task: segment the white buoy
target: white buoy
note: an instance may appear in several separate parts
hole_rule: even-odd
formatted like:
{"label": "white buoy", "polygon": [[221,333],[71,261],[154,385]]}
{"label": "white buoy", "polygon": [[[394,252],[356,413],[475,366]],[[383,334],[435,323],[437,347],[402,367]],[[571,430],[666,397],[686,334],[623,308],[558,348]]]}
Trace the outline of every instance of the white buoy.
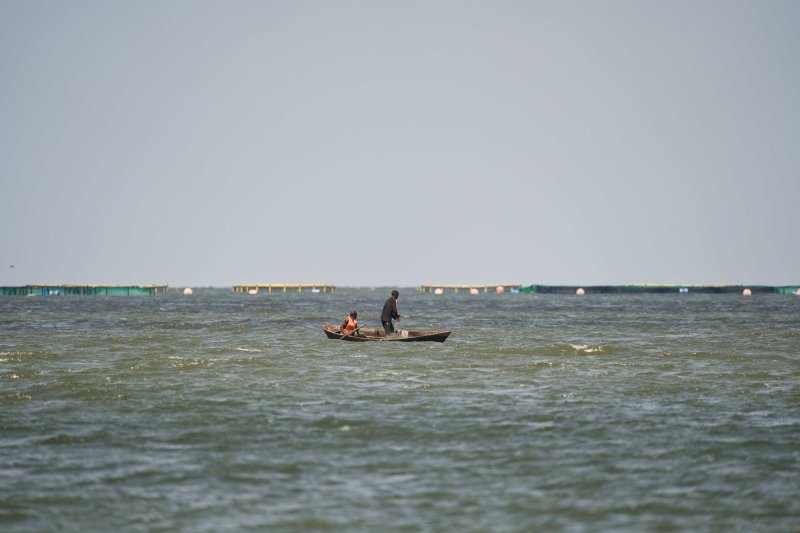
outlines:
{"label": "white buoy", "polygon": [[473,295],[478,295],[479,293],[478,289],[476,288],[471,288],[470,290],[470,294]]}
{"label": "white buoy", "polygon": [[434,292],[435,295],[442,295],[444,292],[442,288],[436,288]]}
{"label": "white buoy", "polygon": [[752,294],[752,293],[751,289],[747,288],[746,287],[743,291],[743,295],[746,296],[751,296]]}
{"label": "white buoy", "polygon": [[576,295],[583,295],[585,294],[585,290],[582,288],[578,288],[576,291]]}
{"label": "white buoy", "polygon": [[505,290],[503,286],[497,286],[496,289],[495,288],[497,294],[502,294],[506,291]]}
{"label": "white buoy", "polygon": [[248,289],[248,294],[252,295],[256,295],[258,292],[258,288]]}
{"label": "white buoy", "polygon": [[188,288],[184,288],[183,293],[183,295],[187,296],[191,296],[193,294],[193,290],[192,289],[187,287]]}

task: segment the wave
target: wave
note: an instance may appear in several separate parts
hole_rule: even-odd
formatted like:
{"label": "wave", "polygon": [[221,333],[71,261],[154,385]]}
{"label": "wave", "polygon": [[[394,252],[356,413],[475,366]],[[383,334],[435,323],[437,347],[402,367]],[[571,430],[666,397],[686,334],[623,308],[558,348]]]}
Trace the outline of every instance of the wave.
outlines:
{"label": "wave", "polygon": [[609,344],[597,344],[573,342],[565,342],[563,343],[531,345],[523,344],[494,348],[491,353],[498,355],[510,356],[563,357],[586,356],[611,356],[628,354],[632,355],[641,353],[641,349]]}

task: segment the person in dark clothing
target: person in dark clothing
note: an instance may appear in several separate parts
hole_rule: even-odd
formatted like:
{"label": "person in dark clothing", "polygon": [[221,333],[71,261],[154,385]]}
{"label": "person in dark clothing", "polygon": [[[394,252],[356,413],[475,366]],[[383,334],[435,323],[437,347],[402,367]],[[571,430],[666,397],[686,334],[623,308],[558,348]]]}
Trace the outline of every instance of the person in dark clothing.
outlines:
{"label": "person in dark clothing", "polygon": [[394,332],[394,326],[391,319],[397,319],[399,323],[400,316],[397,310],[397,300],[399,296],[399,292],[396,290],[392,290],[391,295],[385,302],[381,315],[381,321],[387,336]]}

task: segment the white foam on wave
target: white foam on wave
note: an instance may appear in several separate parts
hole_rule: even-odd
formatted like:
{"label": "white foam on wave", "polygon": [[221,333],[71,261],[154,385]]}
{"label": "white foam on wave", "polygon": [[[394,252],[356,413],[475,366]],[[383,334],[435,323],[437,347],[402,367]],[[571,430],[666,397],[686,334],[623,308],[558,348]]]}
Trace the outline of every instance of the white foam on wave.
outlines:
{"label": "white foam on wave", "polygon": [[588,353],[601,352],[603,347],[592,347],[588,345],[582,345],[570,344],[570,346],[578,352],[584,353]]}
{"label": "white foam on wave", "polygon": [[256,349],[247,348],[237,347],[236,349],[237,351],[248,352],[253,352],[258,353],[262,352],[262,350]]}
{"label": "white foam on wave", "polygon": [[212,366],[218,363],[214,359],[198,358],[182,356],[168,356],[168,358],[171,362],[171,366],[178,368],[186,367],[207,366]]}

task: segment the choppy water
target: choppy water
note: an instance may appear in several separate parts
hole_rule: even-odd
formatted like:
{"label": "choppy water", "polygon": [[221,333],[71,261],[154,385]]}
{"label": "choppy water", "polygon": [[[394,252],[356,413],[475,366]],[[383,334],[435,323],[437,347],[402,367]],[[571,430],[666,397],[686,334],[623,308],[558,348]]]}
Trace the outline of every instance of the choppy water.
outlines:
{"label": "choppy water", "polygon": [[0,297],[0,531],[310,531],[800,531],[800,298],[789,296],[676,295],[592,296],[425,294],[403,289],[399,303],[404,327],[453,329],[446,344],[350,343],[325,339],[320,324],[339,321],[354,307],[362,324],[375,325],[388,290],[342,289],[336,294],[236,294],[220,289],[197,290],[194,297]]}

